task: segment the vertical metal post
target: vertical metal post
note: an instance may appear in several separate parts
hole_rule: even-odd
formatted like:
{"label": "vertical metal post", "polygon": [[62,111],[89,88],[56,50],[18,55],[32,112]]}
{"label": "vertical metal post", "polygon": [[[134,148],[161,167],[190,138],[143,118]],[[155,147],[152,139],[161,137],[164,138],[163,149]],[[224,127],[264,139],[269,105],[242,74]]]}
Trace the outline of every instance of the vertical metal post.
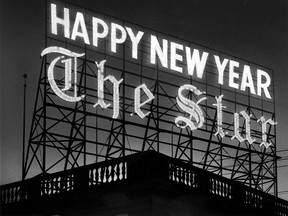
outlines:
{"label": "vertical metal post", "polygon": [[[275,144],[274,157],[273,161],[274,159],[273,165],[275,178],[274,183],[275,181],[274,190],[274,196],[278,197],[278,173],[277,156],[277,144],[276,140],[277,136],[276,126],[272,126],[274,127],[275,138],[274,139]],[[276,122],[276,112],[275,95],[275,85],[273,85],[273,107],[274,119]],[[272,74],[273,84],[275,80],[274,73],[272,70]],[[262,103],[263,105],[263,102]],[[263,108],[262,109],[263,111]]]}
{"label": "vertical metal post", "polygon": [[25,176],[25,164],[24,166],[25,162],[25,140],[26,126],[25,128],[26,124],[26,91],[27,83],[26,85],[27,74],[25,74],[23,75],[24,79],[24,93],[23,110],[23,135],[22,133],[23,137],[22,150],[22,180],[24,180]]}
{"label": "vertical metal post", "polygon": [[[126,43],[123,43],[122,63],[124,64],[122,66],[123,70],[122,74],[123,80],[123,96],[122,100],[123,106],[122,116],[123,120],[122,127],[122,156],[124,157],[126,154],[126,144],[125,135],[126,131],[125,122],[126,121],[125,114],[125,105],[126,107],[125,101],[126,103],[125,96],[126,98],[125,85],[126,85],[125,82],[126,78],[125,80],[126,63],[125,65],[126,59],[126,53],[125,51],[126,47]],[[123,27],[125,24],[123,21],[122,23]]]}
{"label": "vertical metal post", "polygon": [[[47,59],[45,56],[44,63],[44,97],[43,104],[44,102],[43,119],[43,131],[44,131],[42,136],[43,136],[43,150],[42,169],[42,173],[45,174],[46,172],[46,139],[47,133],[46,128],[47,130],[46,123],[46,115],[47,107],[46,109],[47,95]],[[48,1],[46,0],[45,5],[45,49],[47,46],[47,31],[48,25],[47,27],[48,14],[47,16],[48,8]]]}

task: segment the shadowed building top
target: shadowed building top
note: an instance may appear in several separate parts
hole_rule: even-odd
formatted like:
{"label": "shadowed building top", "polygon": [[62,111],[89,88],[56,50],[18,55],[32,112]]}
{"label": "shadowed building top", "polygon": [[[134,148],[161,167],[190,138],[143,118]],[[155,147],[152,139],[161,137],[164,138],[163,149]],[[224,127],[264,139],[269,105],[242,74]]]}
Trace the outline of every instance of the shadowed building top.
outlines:
{"label": "shadowed building top", "polygon": [[45,43],[42,53],[42,61],[29,139],[23,161],[23,180],[35,175],[67,170],[148,150],[154,150],[217,174],[240,182],[248,186],[276,195],[278,191],[277,187],[276,122],[273,71],[268,68],[174,36],[159,32],[116,17],[62,1],[47,1]]}
{"label": "shadowed building top", "polygon": [[34,215],[140,215],[264,215],[288,215],[288,202],[263,192],[251,188],[233,180],[227,179],[178,160],[153,151],[148,151],[124,157],[69,170],[37,177],[1,186],[1,210],[3,214]]}

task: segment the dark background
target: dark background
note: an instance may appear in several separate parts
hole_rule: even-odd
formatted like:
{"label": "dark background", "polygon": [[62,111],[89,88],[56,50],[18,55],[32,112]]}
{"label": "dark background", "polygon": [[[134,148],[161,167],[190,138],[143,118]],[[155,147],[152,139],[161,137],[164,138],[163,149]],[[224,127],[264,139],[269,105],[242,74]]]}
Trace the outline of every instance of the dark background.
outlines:
{"label": "dark background", "polygon": [[[127,0],[117,1],[107,0],[103,1],[89,0],[68,0],[70,2],[135,23],[194,42],[198,43],[270,68],[274,70],[276,98],[277,142],[278,150],[288,149],[287,139],[288,135],[288,93],[287,89],[288,81],[288,0],[190,0],[182,1],[147,0],[143,1]],[[28,74],[27,85],[27,123],[26,138],[28,138],[41,62],[40,53],[44,49],[45,25],[45,0],[29,0],[21,1],[1,0],[0,7],[1,11],[0,28],[1,102],[0,110],[1,134],[0,146],[1,150],[1,184],[21,180],[21,175],[23,96],[24,73]],[[288,191],[288,166],[288,160],[279,161],[279,166],[285,166],[278,169],[279,183],[279,191]],[[283,158],[288,157],[288,151],[279,153]],[[288,199],[288,193],[282,193],[280,197]]]}

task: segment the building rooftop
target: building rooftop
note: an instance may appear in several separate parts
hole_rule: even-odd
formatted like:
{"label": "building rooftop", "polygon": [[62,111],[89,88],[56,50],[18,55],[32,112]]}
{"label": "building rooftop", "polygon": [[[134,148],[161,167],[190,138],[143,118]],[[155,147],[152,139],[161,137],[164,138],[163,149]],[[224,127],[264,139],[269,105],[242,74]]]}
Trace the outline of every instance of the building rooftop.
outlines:
{"label": "building rooftop", "polygon": [[147,151],[132,155],[51,174],[48,174],[1,186],[1,214],[6,215],[104,215],[122,216],[141,215],[222,215],[279,215],[284,216],[288,215],[288,202],[276,197],[249,187],[233,180],[228,179],[190,165],[181,161],[153,151]]}

